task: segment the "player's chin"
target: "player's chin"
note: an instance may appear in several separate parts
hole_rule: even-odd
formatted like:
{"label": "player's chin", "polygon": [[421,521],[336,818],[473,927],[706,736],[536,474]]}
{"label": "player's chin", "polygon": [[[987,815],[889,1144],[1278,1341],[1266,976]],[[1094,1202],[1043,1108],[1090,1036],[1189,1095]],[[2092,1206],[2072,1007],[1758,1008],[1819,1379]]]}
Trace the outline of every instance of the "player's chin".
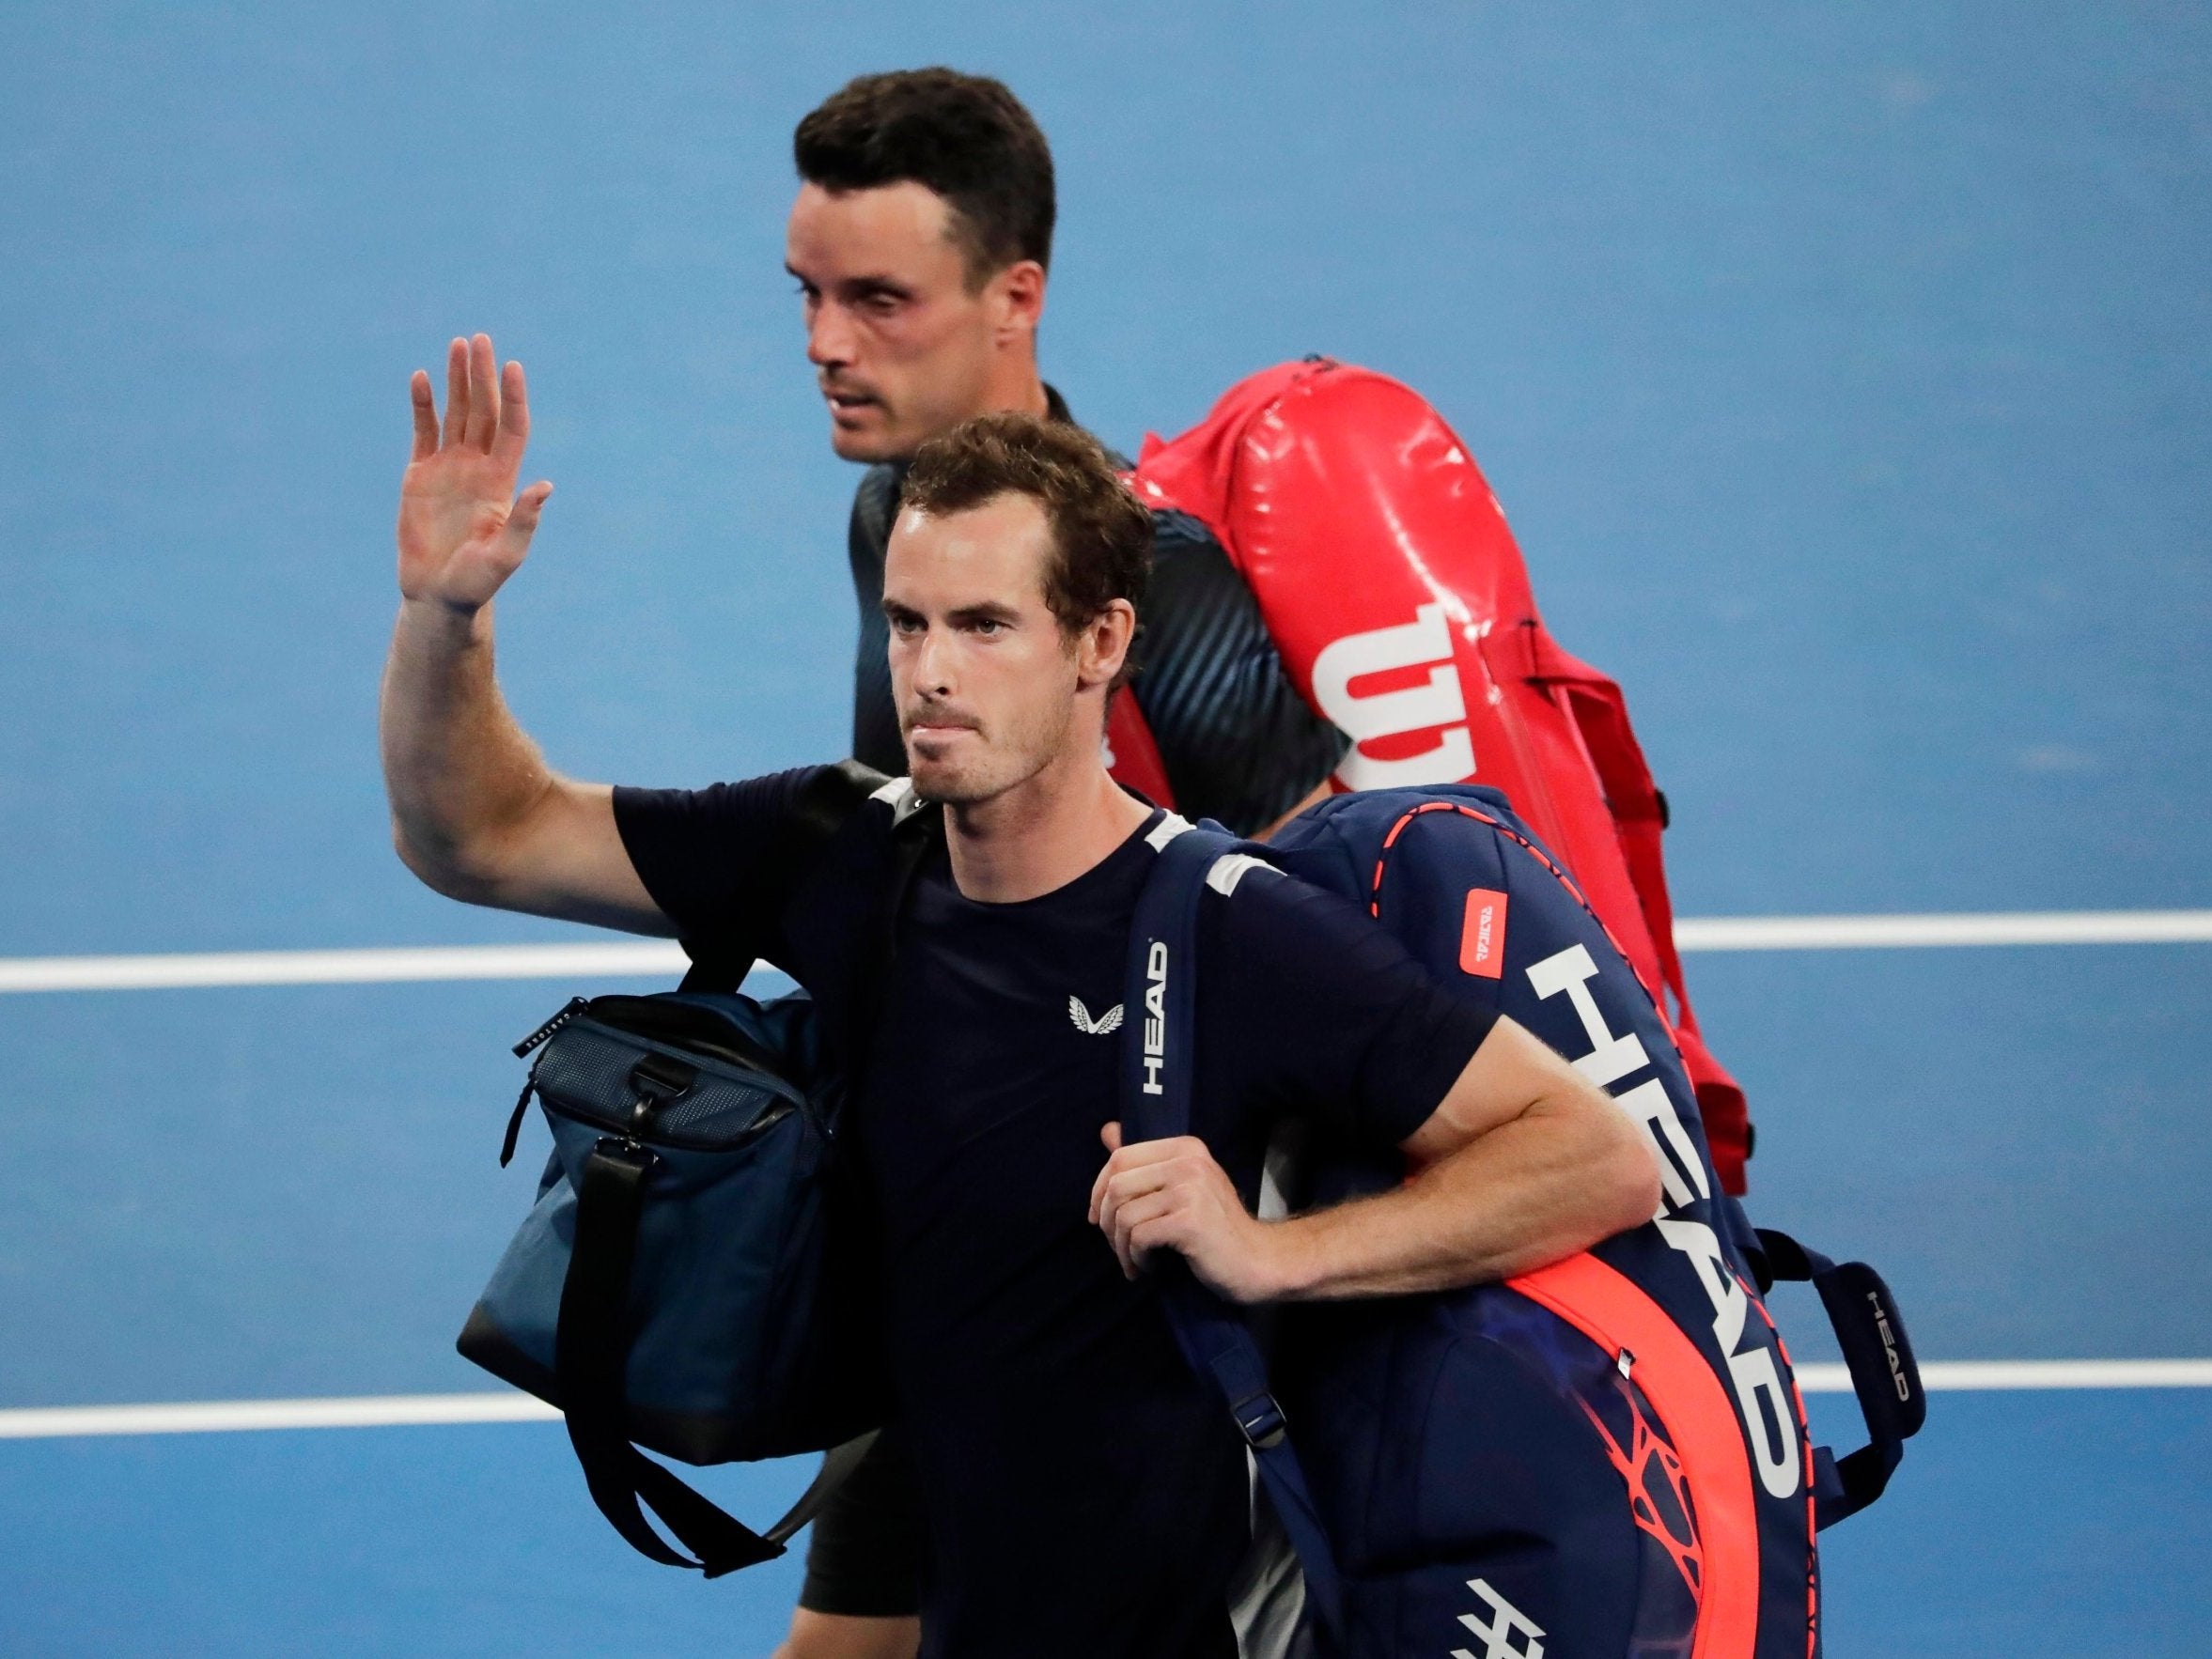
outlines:
{"label": "player's chin", "polygon": [[920,752],[918,746],[909,743],[909,770],[916,793],[926,799],[948,805],[969,805],[991,798],[1000,789],[974,767]]}
{"label": "player's chin", "polygon": [[902,458],[905,452],[880,407],[873,405],[857,405],[849,412],[833,411],[831,421],[831,446],[839,459],[869,465]]}

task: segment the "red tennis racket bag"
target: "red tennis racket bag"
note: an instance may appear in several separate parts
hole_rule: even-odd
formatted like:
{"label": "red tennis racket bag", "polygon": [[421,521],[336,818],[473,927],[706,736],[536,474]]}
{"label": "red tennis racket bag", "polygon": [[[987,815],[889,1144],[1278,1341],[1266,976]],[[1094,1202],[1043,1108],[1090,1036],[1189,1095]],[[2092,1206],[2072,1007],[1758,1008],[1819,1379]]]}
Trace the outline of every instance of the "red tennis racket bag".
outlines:
{"label": "red tennis racket bag", "polygon": [[[1131,482],[1151,507],[1189,513],[1211,530],[1250,585],[1294,683],[1312,706],[1354,740],[1332,783],[1339,791],[1470,782],[1499,789],[1568,868],[1662,1011],[1692,1079],[1714,1163],[1726,1191],[1741,1194],[1752,1138],[1742,1092],[1703,1043],[1675,948],[1659,839],[1667,818],[1615,682],[1562,650],[1542,624],[1518,544],[1470,451],[1427,401],[1401,382],[1358,367],[1311,358],[1257,373],[1231,389],[1200,425],[1169,442],[1148,437]],[[1108,731],[1118,776],[1172,805],[1158,751],[1133,697],[1114,699]]]}

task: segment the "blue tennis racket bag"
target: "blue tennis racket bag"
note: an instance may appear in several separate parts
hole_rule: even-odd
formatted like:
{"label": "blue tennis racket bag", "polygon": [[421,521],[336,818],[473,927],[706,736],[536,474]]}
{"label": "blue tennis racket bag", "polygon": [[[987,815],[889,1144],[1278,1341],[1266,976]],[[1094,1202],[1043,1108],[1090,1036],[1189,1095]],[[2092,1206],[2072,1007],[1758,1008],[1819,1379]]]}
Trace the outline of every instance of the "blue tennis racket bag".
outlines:
{"label": "blue tennis racket bag", "polygon": [[[1204,825],[1165,839],[1132,930],[1128,1006],[1146,1010],[1124,1044],[1122,1101],[1133,1140],[1188,1133],[1198,897],[1208,883],[1226,891],[1260,861],[1359,902],[1441,978],[1544,1039],[1642,1125],[1663,1173],[1664,1202],[1653,1220],[1534,1274],[1458,1291],[1286,1308],[1266,1356],[1243,1317],[1178,1267],[1165,1298],[1180,1345],[1230,1407],[1305,1575],[1304,1637],[1315,1654],[1348,1659],[1804,1659],[1820,1651],[1816,1530],[1877,1497],[1925,1411],[1911,1350],[1887,1286],[1863,1264],[1835,1264],[1779,1234],[1754,1233],[1716,1178],[1689,1079],[1661,1010],[1564,872],[1493,790],[1445,785],[1341,795],[1308,811],[1263,847]],[[1841,1460],[1812,1445],[1787,1354],[1762,1298],[1774,1278],[1812,1280],[1835,1327],[1871,1438]],[[1299,1202],[1316,1206],[1387,1188],[1404,1178],[1400,1160],[1332,1152],[1315,1159]]]}

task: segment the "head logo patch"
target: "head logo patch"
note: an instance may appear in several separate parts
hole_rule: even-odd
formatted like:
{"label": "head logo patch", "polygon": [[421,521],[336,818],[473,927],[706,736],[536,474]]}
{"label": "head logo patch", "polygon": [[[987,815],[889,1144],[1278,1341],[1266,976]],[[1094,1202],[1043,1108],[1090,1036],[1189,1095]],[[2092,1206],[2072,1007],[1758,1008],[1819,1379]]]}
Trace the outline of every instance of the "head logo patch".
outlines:
{"label": "head logo patch", "polygon": [[1460,969],[1471,975],[1498,981],[1503,975],[1508,899],[1504,892],[1473,888],[1467,896],[1459,957]]}

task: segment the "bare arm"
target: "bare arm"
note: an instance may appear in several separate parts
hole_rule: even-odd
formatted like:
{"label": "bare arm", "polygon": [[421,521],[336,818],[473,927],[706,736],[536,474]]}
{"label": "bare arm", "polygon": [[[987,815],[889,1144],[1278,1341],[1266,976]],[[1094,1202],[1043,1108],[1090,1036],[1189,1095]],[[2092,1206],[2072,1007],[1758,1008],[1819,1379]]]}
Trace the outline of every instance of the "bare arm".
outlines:
{"label": "bare arm", "polygon": [[541,482],[513,495],[528,431],[525,381],[518,362],[498,372],[490,338],[480,334],[448,349],[448,409],[441,430],[428,377],[418,370],[411,383],[415,442],[402,487],[397,535],[402,602],[382,688],[381,739],[396,849],[411,870],[437,891],[469,902],[662,935],[675,932],[635,875],[615,824],[611,788],[564,780],[551,770],[507,710],[493,674],[491,597],[523,560],[552,485]]}
{"label": "bare arm", "polygon": [[1189,1137],[1122,1146],[1118,1124],[1106,1126],[1110,1157],[1094,1188],[1091,1213],[1132,1275],[1146,1251],[1176,1248],[1215,1291],[1242,1302],[1404,1294],[1498,1279],[1550,1264],[1650,1217],[1660,1201],[1659,1171],[1636,1126],[1609,1098],[1526,1030],[1501,1017],[1429,1119],[1402,1145],[1414,1171],[1405,1184],[1384,1194],[1270,1223],[1254,1218],[1202,1141]]}
{"label": "bare arm", "polygon": [[912,1659],[920,1646],[920,1620],[915,1616],[866,1617],[823,1614],[802,1607],[796,1609],[790,1632],[771,1659]]}

